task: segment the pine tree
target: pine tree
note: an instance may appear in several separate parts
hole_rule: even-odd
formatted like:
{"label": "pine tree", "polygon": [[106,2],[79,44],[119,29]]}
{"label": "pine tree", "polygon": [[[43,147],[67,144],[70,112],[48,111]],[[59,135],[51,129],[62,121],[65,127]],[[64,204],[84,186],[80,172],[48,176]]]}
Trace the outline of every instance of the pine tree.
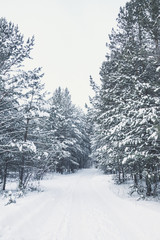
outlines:
{"label": "pine tree", "polygon": [[118,29],[112,31],[110,36],[109,53],[105,62],[103,63],[100,74],[102,83],[98,93],[92,101],[94,107],[92,111],[93,115],[95,132],[92,142],[99,165],[106,171],[110,169],[118,174],[118,182],[125,181],[126,174],[130,173],[134,178],[135,187],[140,179],[144,179],[146,183],[146,194],[149,195],[153,194],[152,185],[156,188],[159,175],[159,137],[157,127],[159,124],[160,111],[159,104],[159,74],[156,70],[159,65],[158,59],[159,43],[159,35],[158,14],[159,8],[158,1],[149,1],[130,0],[123,9],[122,7],[118,16]]}
{"label": "pine tree", "polygon": [[51,141],[50,148],[50,152],[52,160],[53,165],[55,170],[62,173],[65,172],[75,171],[76,169],[83,168],[88,160],[89,150],[90,144],[88,135],[86,131],[85,121],[85,117],[83,113],[75,107],[72,103],[70,94],[67,88],[64,90],[60,88],[56,89],[51,100],[50,117],[48,123],[48,131],[50,131],[49,137]]}
{"label": "pine tree", "polygon": [[[40,69],[36,69],[32,71],[25,72],[23,69],[22,64],[24,60],[30,58],[30,53],[34,44],[34,38],[28,39],[25,43],[23,35],[19,31],[18,26],[15,25],[3,18],[0,18],[0,88],[0,154],[1,158],[0,163],[1,170],[0,172],[3,183],[3,190],[5,190],[6,181],[8,172],[12,171],[16,172],[20,171],[20,185],[22,186],[24,182],[24,165],[23,160],[24,156],[28,158],[26,152],[33,147],[32,141],[28,142],[29,138],[28,133],[32,121],[30,117],[34,111],[38,111],[38,96],[36,91],[40,90],[39,78],[41,78]],[[35,97],[36,96],[37,105],[31,103]],[[39,95],[42,99],[42,95],[40,92]],[[25,153],[22,154],[22,148]]]}
{"label": "pine tree", "polygon": [[19,150],[19,159],[18,163],[19,167],[19,180],[20,180],[19,184],[20,188],[24,188],[29,178],[37,166],[36,161],[37,156],[41,150],[40,144],[36,144],[42,140],[38,139],[39,135],[39,122],[41,117],[44,111],[43,106],[45,103],[45,98],[44,85],[39,81],[44,75],[40,73],[41,69],[38,69],[34,69],[33,71],[25,72],[22,76],[25,82],[23,86],[25,90],[23,89],[22,93],[21,93],[19,101],[21,102],[19,109],[19,116],[21,120],[19,123],[19,130],[20,134],[17,138],[17,140],[15,143]]}

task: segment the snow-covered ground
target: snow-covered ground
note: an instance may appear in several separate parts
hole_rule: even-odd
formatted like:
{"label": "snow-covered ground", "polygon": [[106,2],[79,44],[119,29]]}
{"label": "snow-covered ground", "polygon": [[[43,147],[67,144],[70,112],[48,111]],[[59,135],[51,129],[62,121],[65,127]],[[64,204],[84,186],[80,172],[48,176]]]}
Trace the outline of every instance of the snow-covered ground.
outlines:
{"label": "snow-covered ground", "polygon": [[44,192],[28,195],[27,197],[18,199],[17,203],[4,206],[2,199],[0,205],[0,240],[160,240],[160,204],[152,202],[148,203],[144,201],[139,202],[118,196],[111,180],[110,176],[104,175],[96,169],[87,169],[71,175],[55,175],[52,179],[43,181]]}

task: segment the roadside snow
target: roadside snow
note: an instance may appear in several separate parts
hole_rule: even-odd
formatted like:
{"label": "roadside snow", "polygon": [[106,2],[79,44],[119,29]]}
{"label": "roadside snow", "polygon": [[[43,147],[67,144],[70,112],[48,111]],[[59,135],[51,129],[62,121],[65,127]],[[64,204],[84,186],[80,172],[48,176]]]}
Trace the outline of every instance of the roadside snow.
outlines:
{"label": "roadside snow", "polygon": [[132,201],[126,198],[119,197],[115,192],[110,176],[104,175],[96,169],[87,169],[71,175],[57,175],[52,179],[43,181],[42,185],[45,190],[44,192],[37,194],[31,194],[24,198],[18,199],[17,203],[5,206],[0,202],[0,240],[152,240],[160,240],[160,230],[159,226],[160,218],[160,207],[158,204]]}

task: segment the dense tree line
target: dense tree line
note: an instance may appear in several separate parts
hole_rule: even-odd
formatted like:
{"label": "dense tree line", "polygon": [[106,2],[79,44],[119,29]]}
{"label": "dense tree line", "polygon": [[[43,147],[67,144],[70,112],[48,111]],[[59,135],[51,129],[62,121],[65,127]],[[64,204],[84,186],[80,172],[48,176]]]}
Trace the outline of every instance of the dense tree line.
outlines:
{"label": "dense tree line", "polygon": [[158,186],[160,179],[160,7],[159,0],[132,0],[126,3],[125,7],[121,8],[117,20],[117,29],[112,31],[109,37],[111,41],[107,45],[108,49],[105,60],[102,65],[100,73],[101,81],[101,86],[96,86],[91,77],[91,85],[96,95],[91,100],[92,106],[89,111],[93,124],[92,149],[92,154],[98,166],[106,172],[116,173],[118,183],[124,182],[130,176],[134,181],[134,189],[143,191],[144,195],[156,195],[159,191]]}
{"label": "dense tree line", "polygon": [[40,68],[26,71],[23,65],[26,59],[31,59],[30,54],[34,44],[34,37],[25,41],[23,36],[19,31],[18,26],[16,26],[4,18],[0,18],[0,180],[3,190],[5,190],[7,178],[11,176],[18,178],[20,188],[25,188],[28,182],[31,177],[41,178],[45,172],[51,171],[68,172],[84,167],[89,159],[90,147],[89,139],[87,131],[87,121],[83,112],[72,104],[70,95],[67,89],[63,90],[60,88],[56,90],[51,99],[47,100],[44,86],[41,81],[43,75]]}

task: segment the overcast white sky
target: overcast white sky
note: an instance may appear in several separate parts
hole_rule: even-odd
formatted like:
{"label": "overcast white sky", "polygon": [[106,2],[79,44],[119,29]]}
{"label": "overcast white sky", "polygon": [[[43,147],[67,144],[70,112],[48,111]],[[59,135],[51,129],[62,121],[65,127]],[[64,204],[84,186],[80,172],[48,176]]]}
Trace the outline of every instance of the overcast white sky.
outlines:
{"label": "overcast white sky", "polygon": [[35,36],[35,46],[31,56],[35,59],[30,62],[31,68],[42,66],[45,74],[44,79],[48,91],[53,91],[59,86],[68,88],[72,96],[72,102],[82,107],[88,102],[88,95],[91,95],[91,89],[89,85],[89,78],[90,74],[97,83],[99,80],[99,70],[104,59],[105,61],[106,47],[105,45],[108,40],[108,34],[110,34],[112,27],[116,27],[116,18],[118,14],[120,6],[124,6],[127,1],[125,0],[26,0],[0,0],[0,17],[6,17],[7,20],[19,25],[20,32],[27,38],[27,37]]}

